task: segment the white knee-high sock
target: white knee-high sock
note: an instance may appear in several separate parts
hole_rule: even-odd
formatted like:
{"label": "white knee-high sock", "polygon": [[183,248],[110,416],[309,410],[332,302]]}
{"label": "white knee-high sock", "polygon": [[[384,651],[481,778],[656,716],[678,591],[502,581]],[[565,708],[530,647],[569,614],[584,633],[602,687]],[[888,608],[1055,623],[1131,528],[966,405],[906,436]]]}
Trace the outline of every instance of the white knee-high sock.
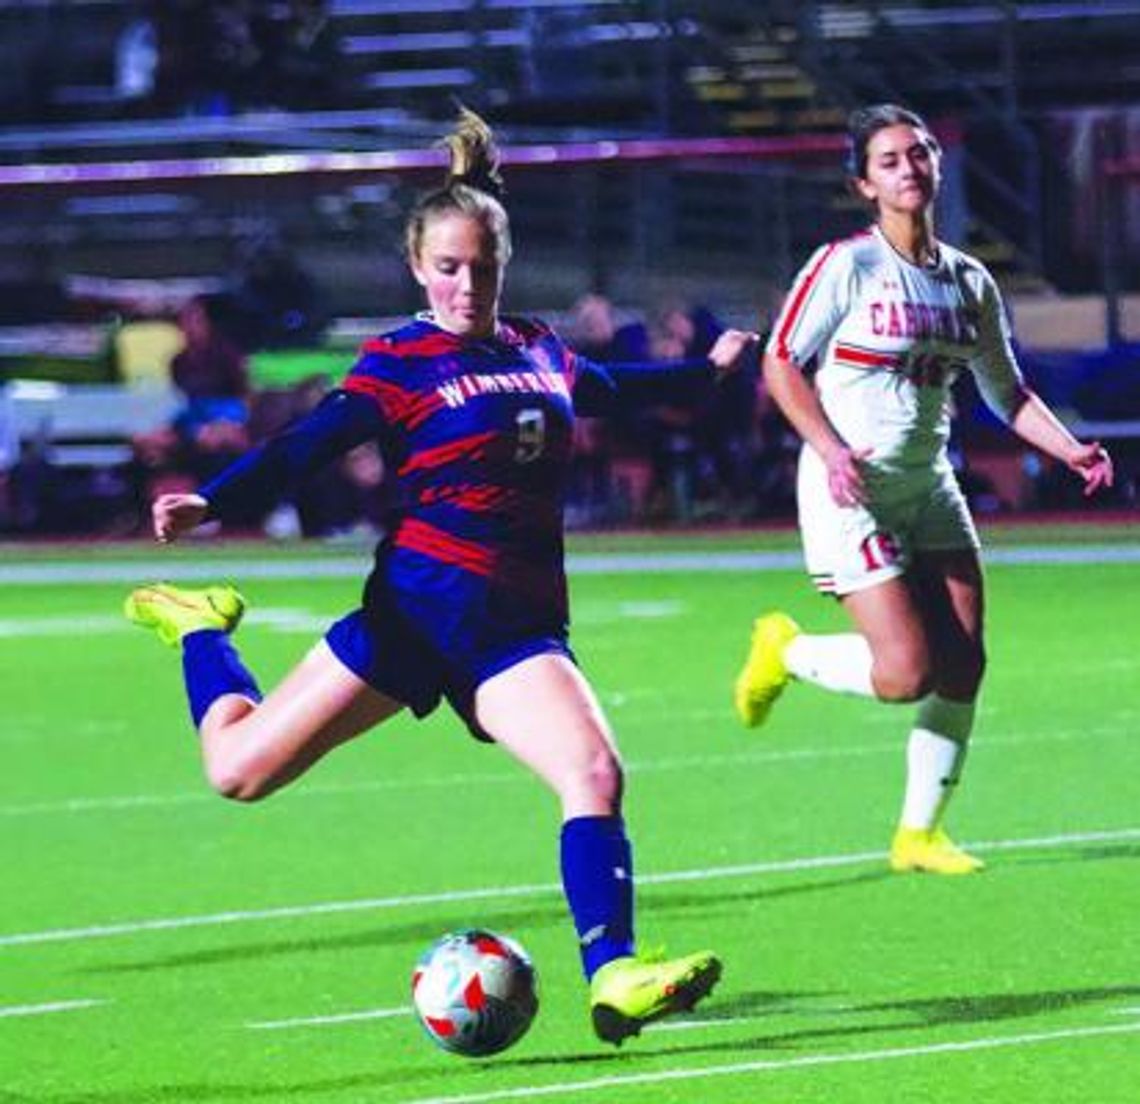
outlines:
{"label": "white knee-high sock", "polygon": [[932,693],[921,702],[914,726],[911,731],[907,749],[907,778],[900,827],[916,829],[931,829],[939,824],[962,773],[976,708],[975,702],[956,702]]}
{"label": "white knee-high sock", "polygon": [[871,697],[875,696],[871,680],[872,656],[868,643],[862,635],[855,633],[816,635],[800,633],[788,644],[784,652],[784,661],[791,674],[799,680],[810,682],[829,690]]}

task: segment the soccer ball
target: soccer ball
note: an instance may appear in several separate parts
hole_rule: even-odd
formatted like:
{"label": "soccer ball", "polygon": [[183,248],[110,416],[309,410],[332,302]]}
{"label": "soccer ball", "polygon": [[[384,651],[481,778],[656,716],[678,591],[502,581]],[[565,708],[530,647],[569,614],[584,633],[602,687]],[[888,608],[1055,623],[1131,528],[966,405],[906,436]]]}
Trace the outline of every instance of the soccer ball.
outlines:
{"label": "soccer ball", "polygon": [[446,1051],[467,1057],[482,1057],[501,1052],[521,1038],[529,1028],[538,1010],[537,975],[527,954],[517,942],[487,930],[473,929],[444,935],[421,956],[412,976],[412,994],[416,1016],[430,1039]]}

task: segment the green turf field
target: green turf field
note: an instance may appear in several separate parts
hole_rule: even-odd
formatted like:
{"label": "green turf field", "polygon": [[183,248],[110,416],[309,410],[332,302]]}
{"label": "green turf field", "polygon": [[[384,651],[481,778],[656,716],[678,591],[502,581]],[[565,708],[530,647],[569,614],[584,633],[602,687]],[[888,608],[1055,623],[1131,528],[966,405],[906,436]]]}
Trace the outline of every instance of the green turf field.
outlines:
{"label": "green turf field", "polygon": [[[902,750],[910,712],[793,686],[761,736],[737,729],[728,693],[754,611],[777,604],[813,627],[842,626],[840,611],[813,595],[796,568],[587,572],[593,545],[575,541],[575,645],[615,724],[629,767],[628,809],[640,876],[640,937],[678,952],[709,944],[727,963],[722,985],[693,1016],[651,1029],[619,1051],[605,1050],[590,1034],[572,929],[557,891],[556,806],[544,790],[494,749],[477,745],[443,712],[423,724],[401,720],[337,753],[289,790],[253,807],[227,804],[204,789],[183,704],[176,654],[117,619],[124,579],[159,573],[178,558],[237,576],[255,610],[238,637],[263,682],[273,682],[357,593],[352,577],[319,577],[300,560],[294,577],[254,578],[250,564],[349,556],[315,546],[297,551],[193,549],[72,555],[79,569],[110,568],[100,585],[4,578],[17,557],[2,556],[0,602],[0,859],[0,1102],[337,1102],[588,1100],[634,1102],[1130,1104],[1140,1098],[1140,657],[1140,561],[990,565],[990,669],[974,753],[951,827],[990,862],[983,876],[958,880],[888,874],[883,859],[901,792]],[[422,948],[447,928],[486,925],[521,939],[540,969],[543,1008],[532,1030],[511,1052],[479,1063],[451,1057],[430,1046],[408,1012],[410,970]],[[621,544],[625,550],[719,550],[716,540]],[[1136,535],[1116,531],[1113,546],[1136,547]]]}

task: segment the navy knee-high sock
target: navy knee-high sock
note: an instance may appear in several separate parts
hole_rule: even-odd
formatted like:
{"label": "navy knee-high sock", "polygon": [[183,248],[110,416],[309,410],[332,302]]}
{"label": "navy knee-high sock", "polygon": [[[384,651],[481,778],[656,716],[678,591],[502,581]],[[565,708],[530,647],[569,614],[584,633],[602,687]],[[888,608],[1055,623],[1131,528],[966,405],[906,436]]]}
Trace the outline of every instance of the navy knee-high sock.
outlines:
{"label": "navy knee-high sock", "polygon": [[561,868],[564,891],[578,931],[583,968],[588,980],[602,966],[613,959],[633,954],[634,945],[633,922],[633,872],[631,846],[625,834],[623,819],[618,816],[583,816],[564,822],[561,835]]}
{"label": "navy knee-high sock", "polygon": [[206,629],[190,633],[182,638],[183,672],[190,710],[195,727],[199,727],[204,716],[215,700],[226,694],[239,694],[256,701],[261,701],[261,693],[254,678],[244,665],[227,634],[219,630]]}

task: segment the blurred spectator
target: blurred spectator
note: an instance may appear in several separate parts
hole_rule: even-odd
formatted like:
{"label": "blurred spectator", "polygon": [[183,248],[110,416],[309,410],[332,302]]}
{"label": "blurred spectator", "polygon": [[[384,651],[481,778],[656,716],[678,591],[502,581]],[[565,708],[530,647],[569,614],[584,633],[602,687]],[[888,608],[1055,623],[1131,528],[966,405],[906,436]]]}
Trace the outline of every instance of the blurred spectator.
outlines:
{"label": "blurred spectator", "polygon": [[[660,519],[669,519],[687,523],[718,497],[717,475],[726,446],[719,438],[722,429],[716,420],[729,409],[712,396],[703,406],[687,408],[662,405],[645,410],[635,424],[636,439],[648,453],[652,469],[650,512]],[[705,357],[724,327],[708,308],[667,300],[654,310],[647,325],[624,326],[615,336],[615,357],[620,360],[699,360]],[[747,396],[736,395],[737,402]]]}
{"label": "blurred spectator", "polygon": [[275,4],[260,0],[149,0],[131,5],[115,45],[115,88],[118,101],[130,113],[224,115],[252,108],[272,106],[295,110],[335,108],[343,87],[339,40],[324,0],[289,0]]}
{"label": "blurred spectator", "polygon": [[614,361],[616,352],[615,339],[618,332],[617,320],[612,302],[604,295],[597,293],[587,293],[579,298],[572,307],[567,337],[577,351],[588,358],[602,363]]}
{"label": "blurred spectator", "polygon": [[246,357],[221,328],[221,301],[216,297],[201,296],[189,301],[179,313],[178,322],[184,337],[184,346],[171,362],[171,381],[184,395],[185,403],[168,427],[136,437],[133,442],[137,464],[137,485],[140,505],[174,486],[193,486],[210,476],[249,446],[248,417],[249,380]]}
{"label": "blurred spectator", "polygon": [[159,28],[152,3],[135,5],[130,17],[118,36],[115,48],[115,95],[124,107],[143,106],[152,103],[157,92],[160,57]]}
{"label": "blurred spectator", "polygon": [[[565,512],[566,524],[570,527],[593,526],[607,523],[613,515],[611,479],[612,449],[608,419],[576,417],[573,424],[574,449]],[[615,338],[618,329],[613,306],[609,299],[597,293],[583,295],[574,305],[566,337],[570,345],[583,356],[600,363],[613,362],[616,358]]]}
{"label": "blurred spectator", "polygon": [[278,7],[277,17],[265,20],[263,45],[266,83],[272,103],[294,110],[318,110],[336,106],[341,96],[343,66],[340,59],[340,44],[324,0],[290,0],[287,4]]}
{"label": "blurred spectator", "polygon": [[261,34],[262,17],[252,0],[214,0],[205,6],[207,25],[207,65],[212,84],[218,95],[216,105],[219,113],[227,113],[266,102],[266,57]]}
{"label": "blurred spectator", "polygon": [[223,330],[221,322],[221,300],[204,296],[191,300],[179,314],[179,323],[185,338],[185,348],[171,360],[172,381],[186,395],[187,403],[174,424],[178,431],[208,452],[216,448],[246,448],[245,427],[248,417],[249,376],[245,356]]}

